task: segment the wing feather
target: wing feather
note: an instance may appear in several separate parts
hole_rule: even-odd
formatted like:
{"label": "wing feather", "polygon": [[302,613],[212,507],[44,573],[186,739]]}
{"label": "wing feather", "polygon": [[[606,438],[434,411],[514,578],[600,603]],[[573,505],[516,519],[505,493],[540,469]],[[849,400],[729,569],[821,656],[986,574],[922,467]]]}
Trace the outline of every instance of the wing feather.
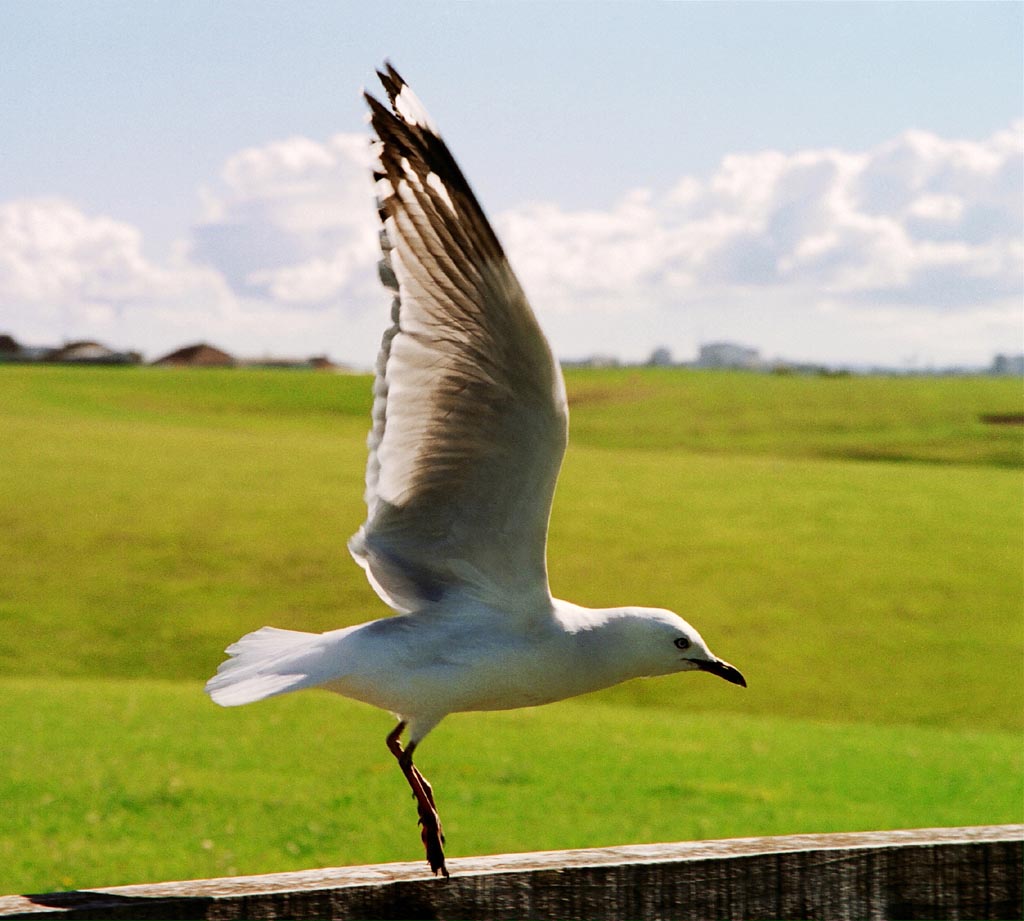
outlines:
{"label": "wing feather", "polygon": [[382,226],[381,282],[394,293],[390,328],[385,332],[376,368],[366,484],[367,520],[348,545],[379,595],[397,610],[411,612],[441,601],[452,592],[469,592],[483,600],[526,609],[548,598],[545,549],[551,501],[566,442],[567,410],[561,372],[494,232],[455,161],[420,102],[390,64],[380,76],[392,108],[367,95],[379,162],[374,170]]}

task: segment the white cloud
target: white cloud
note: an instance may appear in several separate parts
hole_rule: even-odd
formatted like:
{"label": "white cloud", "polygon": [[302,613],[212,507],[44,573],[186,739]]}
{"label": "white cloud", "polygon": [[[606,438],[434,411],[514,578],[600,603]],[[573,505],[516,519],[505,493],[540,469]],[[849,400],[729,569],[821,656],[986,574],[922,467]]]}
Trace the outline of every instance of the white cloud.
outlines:
{"label": "white cloud", "polygon": [[218,192],[203,191],[205,216],[192,232],[193,258],[218,270],[239,296],[267,299],[277,304],[304,307],[321,306],[364,291],[377,256],[377,242],[373,224],[369,140],[363,135],[337,134],[322,144],[301,136],[233,154],[222,170],[223,190]]}
{"label": "white cloud", "polygon": [[[931,355],[936,361],[987,361],[993,351],[1013,349],[1021,336],[1024,125],[1016,124],[982,141],[950,140],[913,130],[864,153],[831,149],[727,155],[711,177],[682,176],[669,190],[635,189],[606,209],[570,210],[553,203],[531,203],[495,215],[499,234],[560,355],[599,351],[639,358],[661,343],[685,357],[702,338],[733,337],[773,353],[808,359],[898,361],[909,354]],[[87,215],[67,201],[51,199],[0,202],[0,325],[36,342],[66,335],[108,336],[123,344],[157,351],[204,337],[246,353],[331,351],[336,356],[369,364],[385,322],[387,300],[376,279],[377,237],[365,136],[338,134],[323,142],[297,137],[238,152],[227,160],[215,187],[200,191],[201,217],[171,258],[159,263],[145,257],[140,229],[103,215]]]}
{"label": "white cloud", "polygon": [[[635,328],[646,326],[646,343],[675,342],[692,349],[698,337],[729,334],[766,347],[782,333],[791,339],[776,346],[784,354],[841,359],[843,344],[859,350],[861,360],[896,360],[909,345],[894,341],[902,335],[939,360],[970,360],[964,350],[968,342],[981,362],[991,350],[1016,348],[1021,341],[1024,255],[1021,177],[1024,172],[1024,123],[980,141],[952,141],[914,130],[864,153],[817,149],[787,154],[776,151],[726,156],[717,171],[705,180],[686,176],[664,195],[638,189],[604,212],[568,211],[551,204],[532,204],[499,215],[498,226],[522,281],[549,323],[557,315],[573,316],[580,328],[604,311],[600,324],[623,331],[617,338],[609,334],[604,352],[630,339],[640,344]],[[943,342],[942,336],[955,328],[960,340]],[[834,341],[828,341],[829,327],[820,320],[832,319]],[[932,349],[923,347],[931,329]],[[630,319],[614,320],[616,310]],[[973,323],[979,335],[966,335]]]}
{"label": "white cloud", "polygon": [[980,142],[949,141],[915,130],[864,154],[827,150],[726,156],[715,174],[703,182],[687,176],[665,196],[636,192],[606,212],[566,212],[553,205],[531,205],[503,215],[500,222],[510,251],[531,290],[564,310],[573,308],[580,295],[630,310],[640,297],[683,303],[693,288],[790,287],[803,298],[810,292],[858,303],[878,299],[935,309],[974,309],[1021,288],[1021,178],[1024,147],[1020,125]]}
{"label": "white cloud", "polygon": [[0,296],[5,301],[63,303],[68,301],[120,303],[165,284],[166,280],[159,270],[146,262],[141,253],[141,234],[135,227],[104,217],[89,218],[69,203],[58,199],[18,200],[0,205]]}
{"label": "white cloud", "polygon": [[96,336],[96,330],[113,331],[143,315],[147,322],[164,312],[170,315],[185,309],[216,317],[230,307],[231,297],[219,275],[175,256],[162,266],[151,262],[143,253],[141,232],[135,226],[104,216],[88,216],[71,203],[61,199],[29,199],[0,203],[0,313],[6,326],[30,342],[53,342],[61,338]]}
{"label": "white cloud", "polygon": [[927,194],[914,199],[906,209],[908,217],[921,219],[923,221],[933,221],[949,224],[957,222],[963,215],[965,207],[965,202],[963,198],[955,195],[943,194]]}

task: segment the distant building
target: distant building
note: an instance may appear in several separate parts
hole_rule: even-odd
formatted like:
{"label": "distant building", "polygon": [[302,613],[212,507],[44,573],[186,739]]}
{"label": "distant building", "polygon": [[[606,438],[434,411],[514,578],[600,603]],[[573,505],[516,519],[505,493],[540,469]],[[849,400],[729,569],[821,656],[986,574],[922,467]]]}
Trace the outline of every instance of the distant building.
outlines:
{"label": "distant building", "polygon": [[646,363],[648,366],[657,367],[669,367],[673,365],[673,361],[671,351],[666,347],[658,347],[653,350]]}
{"label": "distant building", "polygon": [[55,362],[91,362],[107,359],[114,354],[113,350],[97,342],[89,340],[67,342],[63,346],[53,349],[47,356],[47,360]]}
{"label": "distant building", "polygon": [[8,334],[0,334],[0,361],[5,360],[18,360],[22,358],[21,354],[22,350],[19,344],[13,337]]}
{"label": "distant building", "polygon": [[620,360],[617,356],[602,354],[596,354],[594,355],[580,359],[565,359],[560,362],[563,367],[576,368],[614,368],[622,366]]}
{"label": "distant building", "polygon": [[0,339],[0,361],[33,362],[80,364],[139,364],[142,359],[141,353],[134,351],[117,351],[93,340],[80,340],[68,342],[61,346],[26,346],[19,343],[9,334],[1,334]]}
{"label": "distant building", "polygon": [[47,362],[81,364],[138,364],[141,360],[141,355],[137,352],[119,352],[93,340],[80,340],[66,343],[62,346],[48,351],[41,359]]}
{"label": "distant building", "polygon": [[0,334],[0,362],[35,362],[47,360],[48,356],[56,350],[52,347],[27,346],[18,342],[12,335],[6,334]]}
{"label": "distant building", "polygon": [[997,354],[994,359],[989,371],[990,374],[1005,376],[1024,376],[1024,354],[1011,355]]}
{"label": "distant building", "polygon": [[234,367],[236,362],[233,356],[220,349],[205,343],[198,343],[174,351],[153,362],[157,366],[182,367]]}
{"label": "distant building", "polygon": [[706,344],[700,346],[696,367],[703,368],[756,370],[764,367],[759,351],[755,349],[728,342],[715,342]]}
{"label": "distant building", "polygon": [[336,364],[326,355],[319,355],[307,358],[287,358],[267,356],[253,359],[237,359],[236,364],[242,367],[269,369],[302,370],[317,370],[330,371],[339,370],[340,366]]}

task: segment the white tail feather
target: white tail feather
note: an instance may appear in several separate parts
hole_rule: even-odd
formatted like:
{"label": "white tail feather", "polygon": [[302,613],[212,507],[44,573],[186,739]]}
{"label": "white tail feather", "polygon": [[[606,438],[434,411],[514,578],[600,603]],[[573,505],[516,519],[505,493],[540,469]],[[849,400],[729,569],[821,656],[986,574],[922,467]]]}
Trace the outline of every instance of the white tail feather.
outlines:
{"label": "white tail feather", "polygon": [[219,666],[217,674],[207,682],[205,690],[217,704],[227,707],[242,705],[321,683],[325,677],[322,672],[321,635],[269,627],[264,627],[241,638],[226,650],[230,657]]}

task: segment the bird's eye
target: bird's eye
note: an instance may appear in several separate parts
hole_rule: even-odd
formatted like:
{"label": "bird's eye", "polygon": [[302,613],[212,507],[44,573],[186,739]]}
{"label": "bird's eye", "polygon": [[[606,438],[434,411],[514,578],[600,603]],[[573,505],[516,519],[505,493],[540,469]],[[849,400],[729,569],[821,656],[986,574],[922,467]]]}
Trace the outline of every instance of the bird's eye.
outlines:
{"label": "bird's eye", "polygon": [[674,640],[674,644],[678,649],[683,650],[688,649],[691,644],[688,638],[684,637],[680,637]]}

